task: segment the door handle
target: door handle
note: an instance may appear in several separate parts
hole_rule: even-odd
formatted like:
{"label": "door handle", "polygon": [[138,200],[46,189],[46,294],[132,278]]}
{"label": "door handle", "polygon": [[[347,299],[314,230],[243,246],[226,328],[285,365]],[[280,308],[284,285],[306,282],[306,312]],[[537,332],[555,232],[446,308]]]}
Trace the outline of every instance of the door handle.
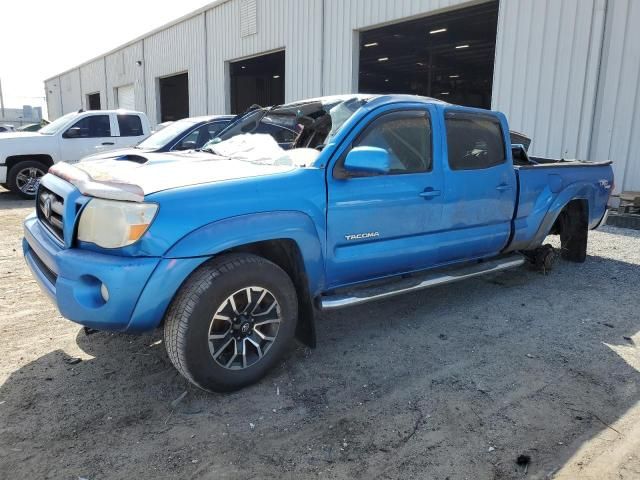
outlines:
{"label": "door handle", "polygon": [[419,196],[423,197],[425,199],[430,199],[435,197],[440,196],[441,193],[440,190],[429,189],[425,189],[424,191],[419,194]]}
{"label": "door handle", "polygon": [[499,185],[495,188],[499,191],[502,192],[509,190],[511,190],[511,186],[506,184],[500,184],[502,185]]}
{"label": "door handle", "polygon": [[116,143],[112,142],[102,142],[101,145],[113,145]]}

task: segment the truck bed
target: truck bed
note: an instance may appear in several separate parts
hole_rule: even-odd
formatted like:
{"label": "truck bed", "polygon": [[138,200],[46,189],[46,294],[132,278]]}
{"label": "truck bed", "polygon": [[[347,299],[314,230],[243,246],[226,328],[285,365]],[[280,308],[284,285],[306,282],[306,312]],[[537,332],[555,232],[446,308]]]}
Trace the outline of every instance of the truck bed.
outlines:
{"label": "truck bed", "polygon": [[529,165],[518,165],[521,167],[538,167],[542,166],[565,167],[576,167],[574,166],[585,167],[594,166],[596,167],[609,165],[613,162],[609,161],[599,162],[594,162],[575,159],[557,159],[533,156],[529,156]]}
{"label": "truck bed", "polygon": [[514,165],[519,187],[518,202],[514,218],[514,234],[508,250],[516,249],[525,250],[534,248],[542,243],[563,206],[570,201],[583,202],[586,210],[588,226],[592,229],[598,226],[605,213],[610,191],[613,187],[613,177],[610,161],[600,162],[591,162],[578,160],[556,159],[524,156],[517,159],[514,151]]}

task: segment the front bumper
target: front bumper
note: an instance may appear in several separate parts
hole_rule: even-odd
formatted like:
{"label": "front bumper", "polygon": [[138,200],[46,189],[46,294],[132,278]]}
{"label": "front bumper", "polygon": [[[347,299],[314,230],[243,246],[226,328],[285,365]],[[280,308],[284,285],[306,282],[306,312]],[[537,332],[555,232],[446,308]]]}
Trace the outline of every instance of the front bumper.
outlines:
{"label": "front bumper", "polygon": [[[62,315],[70,320],[95,329],[128,332],[141,332],[153,329],[159,325],[173,296],[186,277],[207,258],[187,259],[164,259],[156,257],[127,257],[102,254],[73,248],[65,249],[56,243],[34,215],[25,219],[23,246],[25,259],[39,285],[53,300]],[[100,290],[103,283],[108,291],[108,301],[104,300]]]}

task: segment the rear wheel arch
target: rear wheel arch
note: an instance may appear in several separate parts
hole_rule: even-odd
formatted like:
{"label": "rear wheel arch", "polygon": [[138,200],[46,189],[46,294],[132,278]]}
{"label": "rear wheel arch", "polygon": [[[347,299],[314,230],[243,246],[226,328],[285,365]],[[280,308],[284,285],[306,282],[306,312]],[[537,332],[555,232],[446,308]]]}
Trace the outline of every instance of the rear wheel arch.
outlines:
{"label": "rear wheel arch", "polygon": [[53,158],[47,154],[32,154],[28,155],[15,155],[7,157],[6,164],[8,171],[13,167],[19,163],[23,161],[35,161],[40,163],[48,169],[54,164]]}

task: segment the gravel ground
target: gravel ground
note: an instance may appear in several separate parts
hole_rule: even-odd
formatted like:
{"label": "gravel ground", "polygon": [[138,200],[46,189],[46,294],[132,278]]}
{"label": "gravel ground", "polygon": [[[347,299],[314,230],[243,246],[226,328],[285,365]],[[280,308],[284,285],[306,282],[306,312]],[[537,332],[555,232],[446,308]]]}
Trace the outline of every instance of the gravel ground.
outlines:
{"label": "gravel ground", "polygon": [[[0,478],[76,479],[253,478],[395,478],[464,479],[559,478],[640,479],[640,324],[637,287],[640,283],[640,233],[608,227],[591,233],[587,263],[577,265],[560,261],[547,276],[524,268],[321,316],[318,327],[319,347],[313,350],[297,345],[275,371],[258,384],[233,394],[207,394],[189,385],[170,365],[159,334],[138,337],[100,333],[86,336],[79,326],[61,318],[30,276],[20,253],[21,221],[32,206],[0,190],[0,331],[3,339],[0,360]],[[515,462],[521,454],[531,458],[527,466]]]}

